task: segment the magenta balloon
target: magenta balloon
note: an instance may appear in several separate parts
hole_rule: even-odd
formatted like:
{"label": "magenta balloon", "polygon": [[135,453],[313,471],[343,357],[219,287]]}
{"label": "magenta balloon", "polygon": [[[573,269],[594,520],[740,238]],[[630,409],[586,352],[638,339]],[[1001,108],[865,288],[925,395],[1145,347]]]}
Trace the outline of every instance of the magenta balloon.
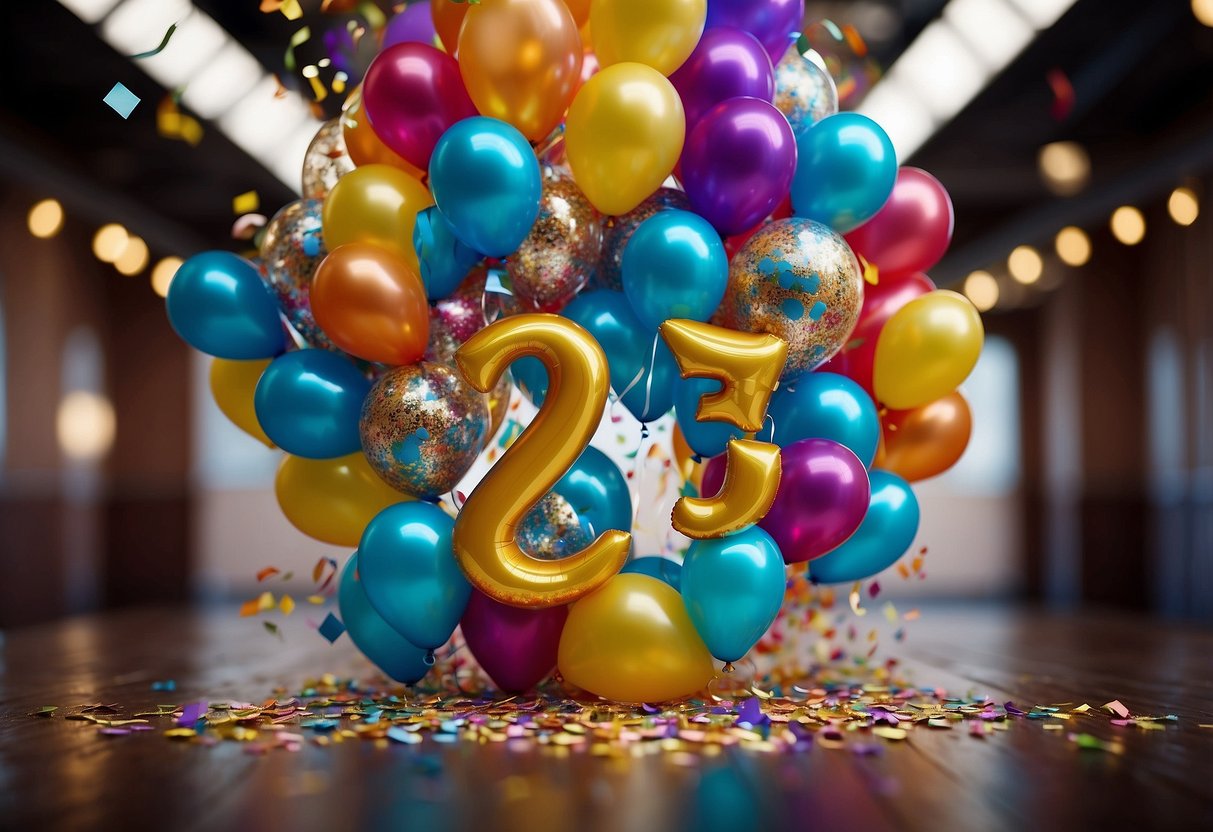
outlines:
{"label": "magenta balloon", "polygon": [[899,170],[893,190],[886,204],[867,222],[844,236],[852,249],[878,268],[881,276],[897,277],[928,270],[942,258],[951,241],[954,218],[952,203],[944,186],[929,173],[917,168],[904,167]]}
{"label": "magenta balloon", "polygon": [[527,691],[537,684],[553,670],[556,664],[559,641],[567,616],[567,606],[561,606],[542,609],[529,609],[510,606],[497,602],[474,588],[461,621],[462,634],[473,655],[496,685],[503,691],[514,693]]}
{"label": "magenta balloon", "polygon": [[769,215],[788,194],[796,167],[797,151],[794,135],[785,116],[770,103],[754,98],[732,98],[709,110],[689,133],[681,160],[682,182],[693,209],[707,220],[723,235],[733,235],[749,229]]}
{"label": "magenta balloon", "polygon": [[705,31],[692,54],[669,79],[680,95],[683,104],[688,133],[708,110],[720,103],[734,97],[754,97],[770,102],[774,96],[774,71],[769,57],[759,41],[752,35],[739,29],[720,27]]}
{"label": "magenta balloon", "polygon": [[458,65],[452,57],[429,45],[413,42],[396,44],[381,52],[370,65],[363,83],[362,100],[373,131],[384,144],[416,167],[426,170],[435,145],[444,132],[457,121],[478,114],[466,92]]}
{"label": "magenta balloon", "polygon": [[[865,466],[854,453],[837,442],[816,438],[809,438],[789,444],[781,450],[781,475],[778,493],[771,509],[758,525],[777,541],[787,563],[803,562],[822,556],[843,543],[858,529],[868,509],[870,498],[870,484]],[[704,495],[716,495],[724,479],[725,455],[711,459],[704,471],[701,490]]]}
{"label": "magenta balloon", "polygon": [[393,17],[387,24],[384,30],[381,50],[400,43],[415,42],[433,45],[436,33],[430,9],[430,3],[425,0],[417,0]]}
{"label": "magenta balloon", "polygon": [[706,28],[725,26],[744,30],[754,35],[763,45],[773,63],[777,62],[802,29],[804,14],[804,0],[709,0],[706,22]]}

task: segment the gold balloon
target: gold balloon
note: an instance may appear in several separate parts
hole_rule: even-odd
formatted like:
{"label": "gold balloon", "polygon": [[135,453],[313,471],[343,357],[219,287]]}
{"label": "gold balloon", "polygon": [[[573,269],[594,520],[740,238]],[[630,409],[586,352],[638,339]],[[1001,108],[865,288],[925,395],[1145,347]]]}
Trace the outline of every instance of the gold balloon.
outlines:
{"label": "gold balloon", "polygon": [[559,124],[579,84],[583,50],[576,22],[562,0],[482,0],[468,8],[459,36],[458,61],[468,94],[480,113],[510,123],[532,141],[541,141]]}
{"label": "gold balloon", "polygon": [[703,32],[707,13],[707,0],[591,0],[590,23],[594,36],[594,46],[601,66],[605,67],[623,62],[634,62],[648,65],[667,76],[679,68],[695,49]]}
{"label": "gold balloon", "polygon": [[911,482],[923,480],[940,474],[952,467],[965,452],[971,433],[971,412],[966,400],[958,391],[914,410],[886,411],[882,414],[882,440],[872,467],[890,471]]}
{"label": "gold balloon", "polygon": [[412,499],[387,485],[371,468],[361,451],[346,456],[327,459],[310,459],[287,455],[280,465],[275,481],[275,492],[283,514],[295,527],[308,536],[330,544],[348,547],[356,547],[366,526],[374,516],[387,507]]}
{"label": "gold balloon", "polygon": [[466,13],[472,4],[468,2],[456,2],[456,0],[430,0],[431,15],[436,32],[446,52],[452,55],[456,54],[460,32]]}
{"label": "gold balloon", "polygon": [[578,28],[583,31],[583,42],[588,42],[584,37],[584,30],[589,19],[591,8],[591,0],[564,0],[565,5],[569,10]]}
{"label": "gold balloon", "polygon": [[254,392],[261,375],[272,359],[244,360],[234,360],[214,358],[211,363],[209,377],[211,393],[219,409],[229,420],[246,433],[271,448],[276,447],[261,427],[254,411]]}
{"label": "gold balloon", "polygon": [[347,98],[340,118],[345,149],[348,153],[349,160],[356,166],[364,166],[374,164],[382,164],[397,168],[420,181],[425,177],[426,172],[416,167],[387,147],[373,131],[361,105],[361,84],[359,84]]}
{"label": "gold balloon", "polygon": [[941,398],[955,390],[971,372],[980,355],[984,339],[983,325],[976,309],[964,296],[948,290],[936,290],[916,298],[894,313],[883,327],[877,341],[873,369],[873,386],[878,402],[890,408],[901,410],[919,407]]}
{"label": "gold balloon", "polygon": [[433,199],[424,185],[398,169],[380,164],[361,166],[343,177],[326,197],[323,207],[323,230],[324,242],[330,251],[348,243],[369,242],[394,249],[401,253],[413,271],[419,273],[419,265],[413,243],[413,229],[418,212],[433,204]]}
{"label": "gold balloon", "polygon": [[590,78],[577,94],[568,113],[565,141],[567,158],[575,180],[594,206],[607,215],[622,215],[633,209],[657,189],[673,170],[682,150],[685,128],[684,111],[677,91],[661,73],[649,66],[630,62],[611,65]]}
{"label": "gold balloon", "polygon": [[519,607],[548,607],[569,603],[602,586],[623,567],[630,551],[631,534],[618,530],[606,530],[580,553],[557,561],[540,561],[528,556],[515,541],[519,524],[578,458],[598,426],[609,390],[608,364],[602,348],[584,329],[568,319],[549,314],[525,314],[498,321],[471,337],[455,354],[460,371],[473,387],[487,393],[515,359],[534,355],[548,368],[549,384],[545,402],[531,424],[498,461],[469,496],[455,523],[454,553],[471,583],[497,601]]}
{"label": "gold balloon", "polygon": [[557,666],[566,681],[606,699],[623,702],[661,702],[690,696],[706,687],[715,672],[711,656],[692,623],[679,593],[661,580],[642,574],[620,574],[610,579],[605,586],[572,605],[560,639]]}
{"label": "gold balloon", "polygon": [[726,468],[723,483],[717,496],[699,498],[684,496],[675,503],[671,517],[673,528],[691,539],[719,538],[759,521],[769,512],[778,491],[781,472],[780,448],[772,443],[734,439],[726,447]]}

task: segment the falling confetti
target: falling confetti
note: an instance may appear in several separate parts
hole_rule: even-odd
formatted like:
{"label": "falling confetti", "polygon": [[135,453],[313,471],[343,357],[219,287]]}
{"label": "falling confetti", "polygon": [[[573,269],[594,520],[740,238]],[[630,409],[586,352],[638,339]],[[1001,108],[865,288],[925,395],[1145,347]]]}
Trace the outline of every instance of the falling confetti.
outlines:
{"label": "falling confetti", "polygon": [[257,191],[252,190],[233,197],[232,208],[233,214],[238,216],[250,213],[256,211],[260,205],[260,199]]}
{"label": "falling confetti", "polygon": [[102,100],[123,118],[127,119],[136,106],[140,103],[141,99],[132,92],[121,82],[117,82]]}
{"label": "falling confetti", "polygon": [[166,48],[177,29],[177,23],[173,23],[168,28],[158,46],[150,50],[136,54],[128,56],[130,60],[137,60],[152,57],[160,53]]}

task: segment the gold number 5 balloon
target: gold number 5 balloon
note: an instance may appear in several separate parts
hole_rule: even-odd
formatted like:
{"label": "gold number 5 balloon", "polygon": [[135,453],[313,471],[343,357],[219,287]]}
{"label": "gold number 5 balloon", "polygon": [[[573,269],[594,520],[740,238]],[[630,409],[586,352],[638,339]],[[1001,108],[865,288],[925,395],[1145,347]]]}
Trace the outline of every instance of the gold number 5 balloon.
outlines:
{"label": "gold number 5 balloon", "polygon": [[610,385],[606,354],[590,334],[572,321],[552,314],[527,314],[501,320],[475,334],[459,348],[455,359],[466,380],[481,392],[489,392],[509,365],[523,356],[535,356],[545,365],[549,378],[548,391],[538,415],[470,495],[459,514],[454,531],[454,552],[465,574],[475,586],[494,599],[514,606],[538,608],[567,604],[595,590],[621,570],[631,547],[630,533],[608,529],[580,553],[556,561],[532,559],[516,544],[516,530],[526,513],[551,489],[585,449],[601,418]]}

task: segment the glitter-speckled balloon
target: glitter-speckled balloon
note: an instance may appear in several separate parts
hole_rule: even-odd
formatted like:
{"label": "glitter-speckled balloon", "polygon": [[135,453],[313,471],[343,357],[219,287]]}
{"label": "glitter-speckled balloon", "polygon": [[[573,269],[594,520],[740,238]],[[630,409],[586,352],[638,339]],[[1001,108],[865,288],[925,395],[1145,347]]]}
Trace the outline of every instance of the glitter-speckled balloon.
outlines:
{"label": "glitter-speckled balloon", "polygon": [[323,124],[310,144],[305,155],[302,174],[302,191],[304,198],[323,200],[341,177],[355,169],[355,165],[348,152],[343,135],[343,128],[339,118],[334,118]]}
{"label": "glitter-speckled balloon", "polygon": [[565,498],[551,491],[529,512],[525,515],[517,529],[517,543],[531,557],[543,560],[555,560],[570,556],[584,549],[592,540],[589,532],[582,522],[577,513]]}
{"label": "glitter-speckled balloon", "polygon": [[808,57],[802,56],[794,44],[789,47],[775,68],[775,92],[774,104],[786,117],[794,132],[798,134],[824,118],[838,112],[838,93],[833,80],[827,71]]}
{"label": "glitter-speckled balloon", "polygon": [[840,26],[827,19],[813,22],[806,27],[803,34],[808,46],[820,57],[835,84],[840,108],[846,110],[852,110],[861,102],[863,97],[881,77],[881,68],[864,42],[857,29],[851,24]]}
{"label": "glitter-speckled balloon", "polygon": [[684,192],[670,188],[661,188],[648,197],[638,206],[624,215],[607,217],[604,222],[602,252],[591,283],[592,288],[604,288],[622,292],[622,259],[625,246],[638,226],[659,211],[670,209],[691,210],[689,200]]}
{"label": "glitter-speckled balloon", "polygon": [[742,331],[772,333],[788,342],[788,359],[780,379],[787,382],[810,371],[832,357],[845,344],[855,326],[863,300],[863,278],[857,259],[843,238],[824,225],[811,220],[793,217],[768,223],[748,241],[731,261],[728,287],[721,309],[723,325]]}
{"label": "glitter-speckled balloon", "polygon": [[322,234],[321,200],[303,199],[288,204],[275,215],[267,226],[261,245],[262,266],[267,280],[277,294],[282,310],[292,326],[311,346],[329,349],[337,349],[315,322],[310,305],[310,288],[317,269],[327,253]]}
{"label": "glitter-speckled balloon", "polygon": [[378,379],[363,403],[360,424],[362,448],[372,468],[390,485],[417,498],[435,498],[450,491],[469,469],[483,446],[489,427],[489,414],[485,396],[463,381],[455,370],[439,364],[423,362],[416,365],[393,368]]}
{"label": "glitter-speckled balloon", "polygon": [[602,230],[601,217],[571,178],[559,168],[545,168],[538,218],[520,248],[507,259],[507,268],[515,295],[525,304],[540,311],[553,312],[562,308],[586,285],[598,261],[602,246]]}

